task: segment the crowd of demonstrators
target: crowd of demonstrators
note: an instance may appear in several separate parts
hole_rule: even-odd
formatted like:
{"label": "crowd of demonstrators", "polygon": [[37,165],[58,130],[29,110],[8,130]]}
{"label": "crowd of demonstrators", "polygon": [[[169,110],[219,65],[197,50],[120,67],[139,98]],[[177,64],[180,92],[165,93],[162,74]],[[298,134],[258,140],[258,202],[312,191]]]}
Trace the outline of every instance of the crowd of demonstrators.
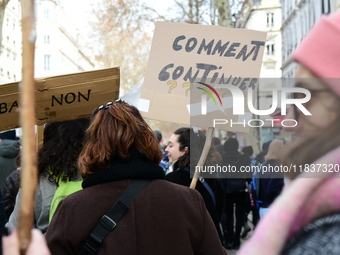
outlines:
{"label": "crowd of demonstrators", "polygon": [[[272,171],[261,171],[259,177],[259,193],[258,200],[260,217],[262,218],[269,209],[269,207],[281,192],[283,188],[284,184],[283,173]],[[284,145],[284,140],[276,139],[271,142],[269,146],[267,155],[265,157],[265,161],[262,165],[262,170],[265,167],[275,167],[280,165],[279,159],[281,154],[283,153]]]}
{"label": "crowd of demonstrators", "polygon": [[[311,115],[306,115],[295,106],[291,107],[287,115],[287,119],[295,119],[299,124],[289,129],[296,132],[296,138],[286,147],[281,159],[282,164],[288,166],[292,165],[302,169],[287,175],[291,178],[286,184],[284,190],[271,206],[269,211],[260,222],[251,239],[247,241],[239,253],[240,255],[265,254],[281,254],[290,255],[307,254],[311,255],[322,254],[339,254],[340,248],[340,181],[338,169],[340,162],[340,138],[339,134],[340,126],[340,88],[339,84],[340,72],[340,44],[336,43],[340,37],[340,12],[328,16],[324,16],[318,21],[293,54],[293,59],[299,63],[295,76],[296,80],[295,86],[307,89],[311,95],[309,102],[304,105]],[[294,98],[304,98],[305,94],[294,93]],[[318,164],[323,167],[320,171],[316,171]]]}
{"label": "crowd of demonstrators", "polygon": [[[240,148],[236,138],[229,138],[223,146],[223,160],[222,164],[225,166],[235,166],[238,171],[243,166],[255,167],[259,170],[254,173],[250,172],[249,174],[245,173],[239,178],[234,178],[237,176],[229,176],[232,178],[221,178],[220,180],[224,188],[225,194],[223,217],[220,220],[223,228],[224,240],[224,244],[227,249],[232,249],[237,250],[240,248],[241,238],[245,238],[252,228],[248,225],[248,214],[251,212],[252,223],[255,228],[260,219],[260,215],[259,211],[261,202],[261,211],[264,212],[279,194],[283,187],[283,176],[270,173],[261,175],[261,167],[271,165],[273,166],[279,164],[278,157],[282,151],[284,142],[281,140],[270,141],[263,144],[263,150],[259,153],[257,158],[263,158],[263,165],[253,157],[254,152],[252,146],[247,146]],[[220,143],[216,143],[215,147]],[[241,232],[243,227],[243,232]]]}
{"label": "crowd of demonstrators", "polygon": [[[166,148],[171,163],[173,163],[173,169],[174,171],[166,175],[166,180],[175,183],[189,187],[191,183],[194,169],[190,170],[190,166],[196,166],[200,158],[206,139],[205,134],[199,130],[196,132],[191,128],[178,128],[169,139],[168,145]],[[222,244],[223,242],[223,237],[220,226],[220,220],[224,203],[223,190],[218,179],[209,178],[205,179],[202,176],[197,183],[196,188],[203,198],[207,209],[215,225],[215,226],[220,238]],[[214,147],[215,146],[211,146],[204,165],[209,166],[219,164],[221,163],[221,157]]]}
{"label": "crowd of demonstrators", "polygon": [[[225,248],[221,244],[216,229],[200,194],[195,190],[166,181],[164,171],[159,165],[162,155],[159,146],[158,140],[137,109],[122,101],[115,101],[102,106],[94,111],[90,125],[87,131],[85,143],[78,160],[78,166],[84,180],[82,185],[83,189],[68,196],[61,201],[53,218],[46,234],[46,239],[52,254],[77,254],[93,247],[98,248],[98,254],[200,254],[226,254]],[[126,213],[116,222],[116,226],[112,229],[112,220],[109,215],[104,217],[120,196],[132,184],[137,182],[149,181],[131,203]],[[96,231],[104,225],[109,227],[106,237]],[[174,155],[169,154],[169,160]],[[97,233],[101,237],[99,242]]]}
{"label": "crowd of demonstrators", "polygon": [[[127,212],[99,246],[98,254],[209,254],[227,254],[221,243],[214,222],[207,210],[207,204],[200,193],[192,189],[166,181],[164,171],[159,165],[162,155],[157,138],[145,122],[137,109],[121,101],[117,101],[100,107],[94,112],[83,149],[78,160],[79,169],[83,178],[83,189],[65,198],[60,204],[46,234],[46,239],[52,254],[78,254],[85,244],[92,244],[98,240],[91,235],[101,221],[105,227],[110,220],[104,216],[118,198],[134,179],[146,179],[151,180],[132,202]],[[290,173],[289,180],[280,195],[276,197],[283,185],[282,178],[275,179],[276,183],[271,183],[276,176],[260,176],[265,179],[259,178],[259,198],[262,202],[262,208],[271,207],[257,226],[253,235],[239,251],[238,255],[277,254],[293,255],[306,254],[339,254],[340,246],[340,180],[339,176],[340,154],[340,87],[336,78],[340,78],[340,44],[336,44],[340,37],[340,12],[323,18],[315,25],[292,56],[300,64],[296,72],[297,82],[295,86],[307,89],[311,94],[311,99],[304,105],[311,115],[306,115],[295,106],[290,108],[287,119],[294,119],[299,123],[290,129],[296,133],[296,137],[287,147],[279,139],[263,145],[263,152],[256,160],[265,166],[279,164],[296,166],[298,170]],[[226,231],[227,248],[238,249],[240,244],[240,233],[245,216],[244,204],[248,195],[246,183],[248,176],[244,178],[226,178],[223,182],[225,197],[225,208],[227,216]],[[184,168],[194,162],[185,164],[185,155],[194,154],[195,147],[186,144],[180,140],[182,130],[177,130],[171,138],[167,149],[170,163],[174,164],[176,170],[167,178],[183,172],[189,174]],[[229,139],[225,142],[222,165],[251,166],[251,157],[238,153],[238,143],[236,139]],[[33,231],[33,241],[26,254],[48,255],[50,252],[41,233]],[[12,234],[3,238],[4,255],[18,255],[18,242],[16,230]],[[201,144],[204,136],[199,132],[190,132],[189,138]],[[294,93],[294,98],[305,98],[304,93]],[[234,204],[236,209],[236,223],[233,217]],[[318,163],[323,171],[314,171]],[[182,181],[187,177],[180,177]]]}
{"label": "crowd of demonstrators", "polygon": [[[44,130],[44,140],[42,148],[38,151],[38,185],[35,197],[34,216],[34,226],[39,229],[44,233],[46,232],[49,224],[50,208],[52,199],[58,187],[57,180],[60,179],[66,182],[70,180],[81,180],[76,163],[78,156],[83,145],[83,140],[85,135],[85,131],[89,124],[89,119],[79,119],[77,120],[73,120],[46,124]],[[9,227],[16,227],[18,222],[19,205],[21,190],[19,190],[13,212],[10,215],[7,225]]]}

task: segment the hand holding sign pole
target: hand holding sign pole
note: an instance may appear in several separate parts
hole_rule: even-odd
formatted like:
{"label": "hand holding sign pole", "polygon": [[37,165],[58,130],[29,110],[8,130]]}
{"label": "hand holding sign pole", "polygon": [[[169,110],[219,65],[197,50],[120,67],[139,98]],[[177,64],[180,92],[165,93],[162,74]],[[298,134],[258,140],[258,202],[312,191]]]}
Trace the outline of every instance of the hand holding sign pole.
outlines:
{"label": "hand holding sign pole", "polygon": [[22,0],[22,33],[23,55],[23,78],[20,90],[20,122],[23,130],[22,143],[22,167],[21,185],[22,195],[20,204],[18,224],[18,233],[20,241],[20,253],[25,254],[31,239],[31,231],[33,224],[34,203],[35,193],[37,185],[37,159],[35,135],[34,129],[35,123],[35,91],[34,68],[34,51],[36,35],[34,13],[34,4],[33,0]]}

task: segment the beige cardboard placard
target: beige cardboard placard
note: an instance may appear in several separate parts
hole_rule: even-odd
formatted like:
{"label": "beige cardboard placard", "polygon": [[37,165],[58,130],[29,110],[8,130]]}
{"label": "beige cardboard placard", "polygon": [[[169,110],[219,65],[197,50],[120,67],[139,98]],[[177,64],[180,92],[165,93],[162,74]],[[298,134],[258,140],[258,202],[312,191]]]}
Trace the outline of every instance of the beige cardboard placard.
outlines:
{"label": "beige cardboard placard", "polygon": [[[256,107],[256,94],[259,82],[251,82],[259,77],[266,38],[266,33],[252,30],[226,28],[218,26],[196,25],[180,23],[157,22],[154,34],[148,65],[141,95],[139,108],[143,116],[147,118],[184,124],[205,127],[211,126],[211,119],[221,115],[225,117],[232,115],[232,103],[226,103],[230,109],[211,111],[203,117],[204,121],[199,120],[202,116],[190,117],[189,113],[191,106],[197,98],[191,95],[194,90],[204,94],[202,90],[196,89],[204,83],[213,87],[217,84],[228,84],[236,86],[246,94],[249,86],[253,88],[253,103]],[[232,100],[231,93],[221,88],[215,90],[221,97],[221,101]],[[239,125],[232,128],[227,125],[217,128],[239,132],[248,132],[248,128]],[[251,115],[247,106],[247,99],[245,99],[245,116],[233,116],[234,122],[243,118],[248,119]],[[208,102],[213,99],[208,96]]]}
{"label": "beige cardboard placard", "polygon": [[[104,103],[118,99],[119,92],[120,80],[119,67],[63,75],[36,79],[37,94],[36,95],[36,109],[37,125],[59,121],[90,117],[94,109]],[[19,127],[18,108],[20,106],[19,97],[19,82],[0,85],[0,131]]]}

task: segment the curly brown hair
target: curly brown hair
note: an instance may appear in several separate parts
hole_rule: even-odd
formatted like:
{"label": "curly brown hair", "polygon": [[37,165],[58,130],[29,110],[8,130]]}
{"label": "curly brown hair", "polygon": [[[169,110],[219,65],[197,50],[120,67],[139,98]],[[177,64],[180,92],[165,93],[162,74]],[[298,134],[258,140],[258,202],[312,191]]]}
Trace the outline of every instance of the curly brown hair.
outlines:
{"label": "curly brown hair", "polygon": [[117,101],[114,103],[109,103],[100,107],[94,111],[90,125],[86,133],[85,144],[78,159],[78,166],[83,178],[85,178],[97,171],[111,166],[115,156],[125,160],[129,160],[131,149],[137,149],[146,160],[158,164],[162,157],[161,149],[157,139],[153,131],[144,120],[136,107],[130,105],[123,101]]}

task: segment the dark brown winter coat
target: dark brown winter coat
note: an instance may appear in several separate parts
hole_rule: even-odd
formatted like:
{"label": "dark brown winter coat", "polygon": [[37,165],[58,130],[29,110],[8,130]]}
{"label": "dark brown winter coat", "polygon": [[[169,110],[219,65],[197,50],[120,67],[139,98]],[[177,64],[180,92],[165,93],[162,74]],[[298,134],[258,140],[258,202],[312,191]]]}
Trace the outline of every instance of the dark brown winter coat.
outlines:
{"label": "dark brown winter coat", "polygon": [[[159,178],[153,178],[149,176],[152,180],[132,202],[128,211],[121,219],[114,230],[109,233],[100,248],[98,255],[108,254],[127,254],[132,255],[136,254],[179,255],[201,254],[212,255],[227,254],[219,240],[216,230],[202,198],[196,190],[168,182]],[[132,175],[145,180],[149,170],[144,166],[137,174],[126,165],[111,172],[104,169],[87,178],[83,184],[84,189],[69,196],[61,202],[49,227],[46,237],[51,252],[55,255],[68,255],[77,254],[86,240],[101,218],[111,207],[131,182]],[[151,166],[154,168],[159,166]],[[130,178],[123,178],[129,176]]]}

